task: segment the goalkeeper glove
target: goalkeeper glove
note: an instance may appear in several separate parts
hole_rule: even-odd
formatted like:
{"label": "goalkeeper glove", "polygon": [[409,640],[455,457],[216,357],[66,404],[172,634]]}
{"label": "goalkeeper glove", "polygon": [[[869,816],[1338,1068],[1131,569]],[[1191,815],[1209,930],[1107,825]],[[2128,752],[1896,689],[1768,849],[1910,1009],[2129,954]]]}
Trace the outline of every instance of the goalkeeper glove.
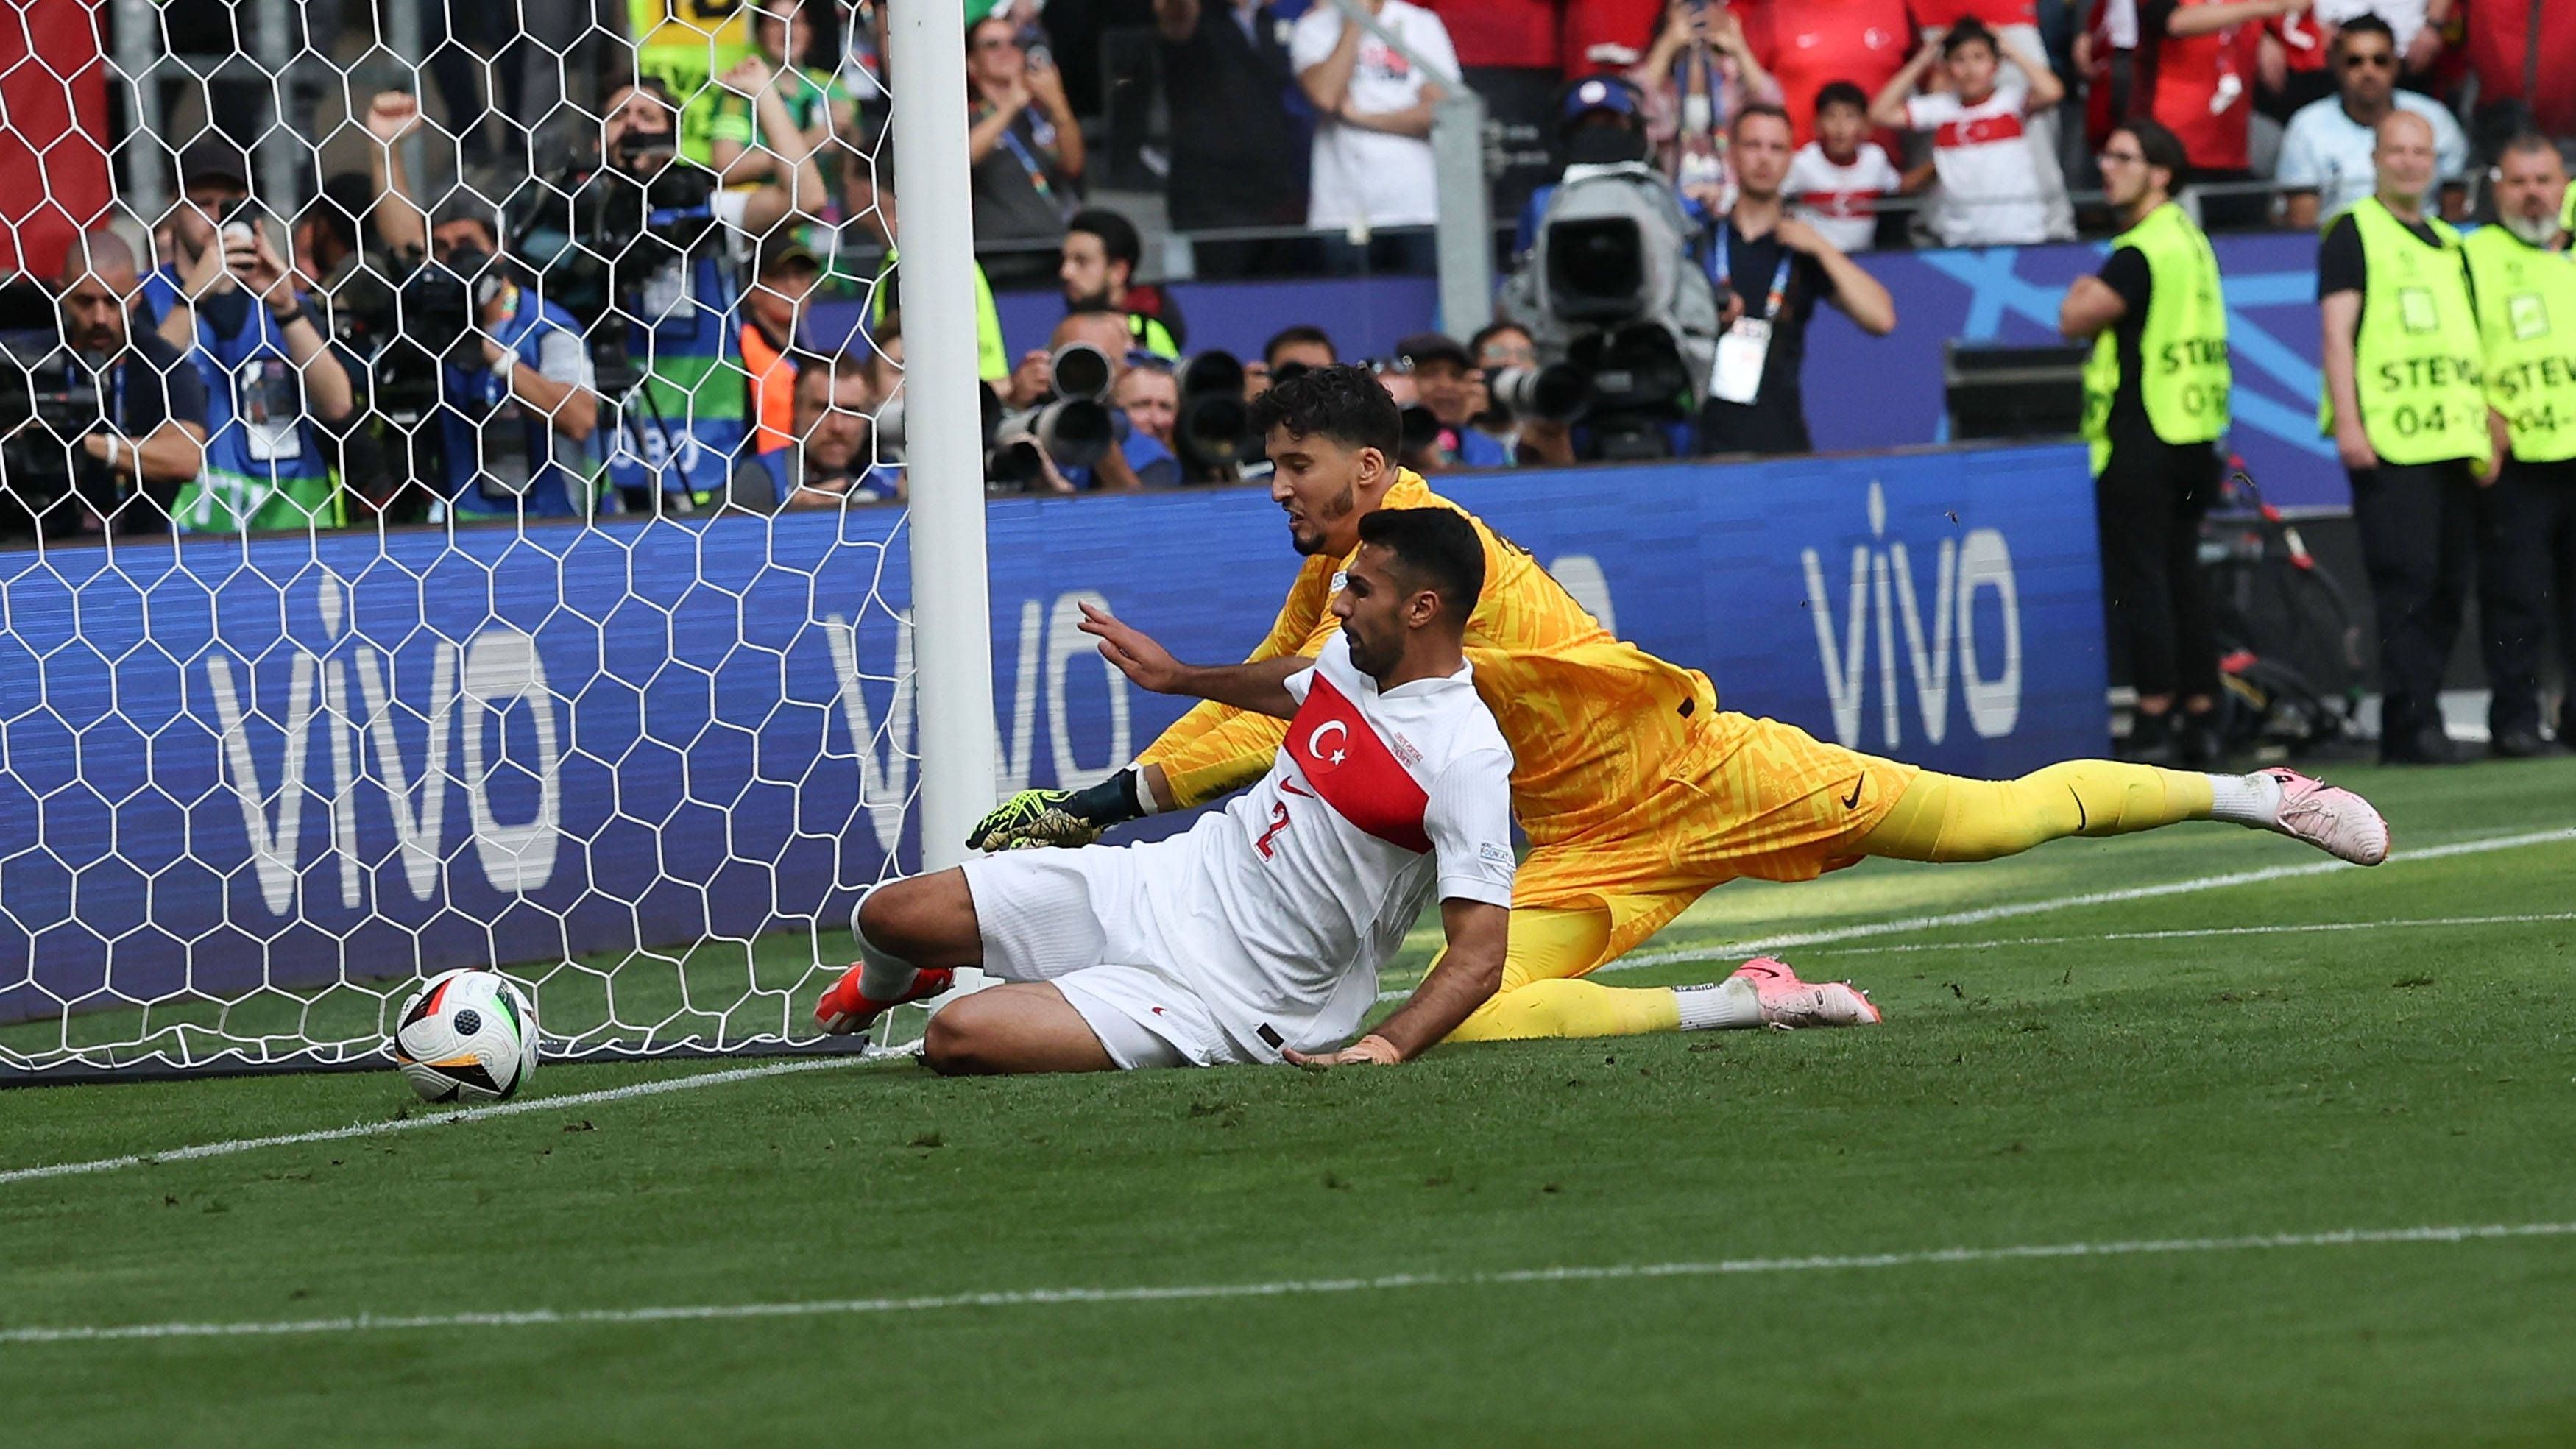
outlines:
{"label": "goalkeeper glove", "polygon": [[1139,769],[1132,766],[1095,785],[1078,791],[1032,789],[1019,791],[979,821],[967,840],[968,848],[983,851],[1054,846],[1080,846],[1096,842],[1107,828],[1152,813],[1142,798],[1146,788]]}

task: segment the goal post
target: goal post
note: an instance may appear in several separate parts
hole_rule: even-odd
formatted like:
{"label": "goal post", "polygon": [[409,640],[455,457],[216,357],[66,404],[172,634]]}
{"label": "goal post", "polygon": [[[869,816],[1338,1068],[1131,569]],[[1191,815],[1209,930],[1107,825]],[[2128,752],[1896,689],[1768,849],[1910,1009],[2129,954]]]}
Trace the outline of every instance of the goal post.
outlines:
{"label": "goal post", "polygon": [[[888,64],[866,74],[885,104],[839,145],[900,188],[902,359],[876,357],[866,326],[879,276],[868,251],[817,229],[812,250],[866,296],[817,304],[815,350],[870,362],[871,416],[901,387],[907,507],[764,508],[715,490],[622,497],[615,463],[651,453],[640,415],[731,421],[752,449],[741,358],[716,345],[685,388],[653,390],[673,311],[610,273],[604,309],[575,316],[598,427],[560,445],[542,413],[524,419],[580,506],[544,515],[525,476],[493,507],[437,503],[426,521],[376,512],[335,466],[326,510],[245,529],[123,494],[81,472],[81,439],[114,383],[52,330],[0,336],[0,785],[0,1083],[381,1066],[396,1009],[421,978],[459,966],[495,966],[532,990],[551,1060],[852,1050],[815,1030],[811,1003],[848,960],[851,909],[879,881],[955,863],[998,781],[960,0],[904,0],[887,15]],[[530,176],[471,161],[464,134],[492,111],[448,112],[419,35],[315,35],[292,4],[244,6],[225,55],[177,54],[176,23],[154,7],[116,3],[99,52],[118,114],[162,122],[115,139],[113,222],[148,274],[180,239],[163,227],[189,143],[242,123],[214,88],[253,84],[245,184],[275,248],[296,262],[328,179],[396,160],[427,215],[454,201],[502,217],[521,289],[539,304],[580,309],[579,233],[541,259],[521,217],[575,214],[565,168],[539,156]],[[394,322],[373,341],[335,325],[369,431],[437,434],[467,401],[380,368],[384,336],[420,340],[407,268],[372,249],[345,275],[374,281]],[[530,25],[536,64],[590,56],[601,84],[557,84],[548,108],[486,134],[600,134],[605,84],[640,67],[630,36],[593,23],[572,50],[543,45]],[[722,75],[750,47],[741,6],[681,2],[674,14],[706,17],[698,86],[673,86],[683,104],[725,105]],[[218,364],[183,358],[227,405],[210,416],[209,460],[242,458],[258,349]],[[743,237],[675,295],[732,330],[760,248]],[[428,118],[391,144],[366,126],[375,90],[410,91]],[[424,11],[465,45],[468,0],[413,0],[379,7],[389,30]],[[290,393],[289,452],[314,384],[287,365],[263,375]],[[468,488],[486,490],[492,434],[477,430]],[[919,1034],[919,1011],[881,1028],[880,1044]],[[0,109],[0,148],[30,141]],[[50,309],[53,262],[28,267]]]}
{"label": "goal post", "polygon": [[911,511],[917,717],[923,741],[920,811],[924,869],[951,867],[963,860],[968,829],[990,806],[995,778],[996,733],[977,367],[978,333],[964,56],[963,0],[908,0],[890,12],[890,66],[901,79],[893,109],[899,215],[906,260],[898,272],[906,339],[907,388],[922,424],[907,437]]}

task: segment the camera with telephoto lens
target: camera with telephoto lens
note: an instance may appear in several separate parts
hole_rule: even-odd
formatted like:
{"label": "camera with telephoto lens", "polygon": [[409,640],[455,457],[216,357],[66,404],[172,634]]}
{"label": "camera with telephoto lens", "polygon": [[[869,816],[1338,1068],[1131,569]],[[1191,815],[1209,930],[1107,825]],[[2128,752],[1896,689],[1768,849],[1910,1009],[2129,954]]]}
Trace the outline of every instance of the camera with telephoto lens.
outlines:
{"label": "camera with telephoto lens", "polygon": [[[1245,368],[1235,356],[1222,350],[1211,350],[1191,356],[1176,370],[1177,405],[1172,448],[1181,466],[1184,483],[1235,482],[1266,467],[1263,440],[1251,434],[1249,405],[1244,400]],[[1288,376],[1301,369],[1293,363],[1282,368]]]}
{"label": "camera with telephoto lens", "polygon": [[1052,460],[1059,470],[1086,468],[1098,462],[1116,443],[1114,422],[1108,404],[1115,373],[1109,358],[1097,347],[1075,341],[1057,349],[1051,357],[1052,398],[1038,406],[1006,414],[999,420],[986,455],[987,487],[1000,492],[1024,491],[1044,478],[1045,460]]}
{"label": "camera with telephoto lens", "polygon": [[1497,370],[1488,378],[1488,394],[1493,408],[1513,419],[1568,424],[1583,417],[1593,401],[1593,381],[1570,364],[1558,363],[1534,367],[1510,367]]}
{"label": "camera with telephoto lens", "polygon": [[628,130],[602,164],[573,164],[516,191],[503,211],[514,255],[546,299],[567,309],[582,323],[599,393],[605,399],[625,398],[642,381],[628,346],[628,324],[653,325],[663,310],[647,303],[654,284],[714,254],[723,243],[722,227],[707,209],[715,188],[715,174],[677,155],[677,132]]}
{"label": "camera with telephoto lens", "polygon": [[115,475],[79,445],[82,437],[99,429],[104,417],[95,373],[49,331],[12,327],[0,331],[0,538],[59,538],[79,532],[85,512],[112,514],[118,501]]}

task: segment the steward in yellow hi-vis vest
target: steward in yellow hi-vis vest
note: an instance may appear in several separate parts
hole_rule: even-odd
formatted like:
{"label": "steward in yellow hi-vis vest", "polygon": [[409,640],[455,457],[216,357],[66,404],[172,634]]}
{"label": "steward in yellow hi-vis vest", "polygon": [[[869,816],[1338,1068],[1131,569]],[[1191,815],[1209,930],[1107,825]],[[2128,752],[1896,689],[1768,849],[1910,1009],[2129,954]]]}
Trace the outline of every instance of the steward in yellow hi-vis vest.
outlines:
{"label": "steward in yellow hi-vis vest", "polygon": [[[2104,761],[2072,761],[2005,783],[1953,778],[1822,742],[1790,724],[1721,709],[1709,678],[1618,638],[1526,550],[1467,513],[1483,552],[1483,583],[1464,635],[1475,684],[1512,750],[1512,813],[1533,847],[1517,872],[1501,990],[1449,1038],[1595,1037],[1718,1026],[1871,1024],[1878,1014],[1848,983],[1807,983],[1767,959],[1702,988],[1615,988],[1580,979],[1652,935],[1713,886],[1738,878],[1802,881],[1869,855],[1940,861],[1991,860],[2064,835],[2117,835],[2189,819],[2224,818],[2286,830],[2282,801],[2316,799],[2337,826],[2306,838],[2356,861],[2384,856],[2385,827],[2359,798],[2312,782],[2200,775]],[[1370,368],[1335,364],[1272,386],[1251,408],[1301,562],[1273,628],[1242,666],[1180,667],[1128,620],[1086,623],[1104,638],[1103,654],[1142,687],[1203,698],[1128,767],[1085,789],[1022,790],[981,821],[968,842],[980,850],[1088,844],[1111,824],[1211,800],[1261,778],[1282,745],[1282,721],[1222,703],[1225,681],[1288,675],[1343,627],[1335,597],[1345,591],[1363,517],[1382,510],[1459,507],[1392,462],[1402,430],[1398,409]]]}
{"label": "steward in yellow hi-vis vest", "polygon": [[[2568,192],[2565,163],[2547,137],[2519,136],[2501,150],[2493,174],[2497,221],[2470,234],[2462,242],[2475,294],[2492,428],[2502,455],[2493,482],[2479,493],[2479,613],[2490,694],[2489,749],[2509,758],[2546,750],[2541,679],[2546,639],[2555,632],[2566,679],[2576,680],[2576,264],[2560,209]],[[2562,704],[2556,734],[2566,742],[2576,714]]]}
{"label": "steward in yellow hi-vis vest", "polygon": [[2230,420],[2231,375],[2225,311],[2216,259],[2207,237],[2176,203],[2165,201],[2112,242],[2113,252],[2134,248],[2152,280],[2149,305],[2137,326],[2132,353],[2126,357],[2115,328],[2099,332],[2084,372],[2086,403],[2083,432],[2091,446],[2094,473],[2101,474],[2115,443],[2110,424],[2115,400],[2131,386],[2153,435],[2167,444],[2210,443],[2224,434]]}
{"label": "steward in yellow hi-vis vest", "polygon": [[2320,239],[2317,274],[2324,365],[2320,421],[2350,479],[2354,517],[2374,595],[2383,700],[2381,758],[2390,763],[2441,763],[2457,757],[2439,712],[2439,686],[2461,622],[2476,550],[2477,493],[2492,456],[2479,320],[2458,232],[2423,209],[2436,184],[2432,128],[2421,116],[2399,110],[2382,121],[2376,137],[2374,193],[2329,221]]}
{"label": "steward in yellow hi-vis vest", "polygon": [[[2360,419],[2374,451],[2383,462],[2406,464],[2489,459],[2478,327],[2458,231],[2436,217],[2417,222],[2432,234],[2429,243],[2374,197],[2364,199],[2328,227],[2351,226],[2360,240],[2366,267],[2363,310],[2354,344]],[[2331,390],[2321,398],[2321,430],[2331,435],[2336,424]]]}
{"label": "steward in yellow hi-vis vest", "polygon": [[2094,473],[2105,609],[2114,657],[2126,657],[2137,699],[2125,756],[2147,763],[2213,764],[2222,750],[2215,726],[2220,684],[2214,617],[2198,555],[2200,522],[2216,490],[2221,464],[2214,444],[2229,424],[2232,378],[2220,274],[2209,240],[2170,193],[2189,165],[2183,144],[2162,124],[2142,118],[2112,131],[2100,154],[2106,194],[2129,222],[2098,274],[2075,282],[2061,307],[2061,331],[2071,339],[2094,339],[2084,378],[2086,405],[2083,423]]}
{"label": "steward in yellow hi-vis vest", "polygon": [[2510,458],[2531,464],[2576,459],[2576,257],[2527,242],[2501,223],[2481,227],[2461,242],[2476,293],[2487,403],[2504,424]]}

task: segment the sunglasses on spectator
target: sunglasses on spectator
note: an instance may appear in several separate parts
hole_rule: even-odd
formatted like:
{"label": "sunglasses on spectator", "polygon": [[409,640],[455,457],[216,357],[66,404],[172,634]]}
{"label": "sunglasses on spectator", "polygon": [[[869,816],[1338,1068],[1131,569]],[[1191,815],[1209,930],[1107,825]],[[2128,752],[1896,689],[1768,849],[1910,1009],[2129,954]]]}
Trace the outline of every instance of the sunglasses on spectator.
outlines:
{"label": "sunglasses on spectator", "polygon": [[2347,55],[2343,60],[2343,69],[2356,70],[2366,68],[2393,69],[2397,58],[2390,52],[2367,52]]}
{"label": "sunglasses on spectator", "polygon": [[2142,164],[2145,159],[2140,151],[2123,151],[2105,150],[2099,154],[2098,159],[2102,164]]}

